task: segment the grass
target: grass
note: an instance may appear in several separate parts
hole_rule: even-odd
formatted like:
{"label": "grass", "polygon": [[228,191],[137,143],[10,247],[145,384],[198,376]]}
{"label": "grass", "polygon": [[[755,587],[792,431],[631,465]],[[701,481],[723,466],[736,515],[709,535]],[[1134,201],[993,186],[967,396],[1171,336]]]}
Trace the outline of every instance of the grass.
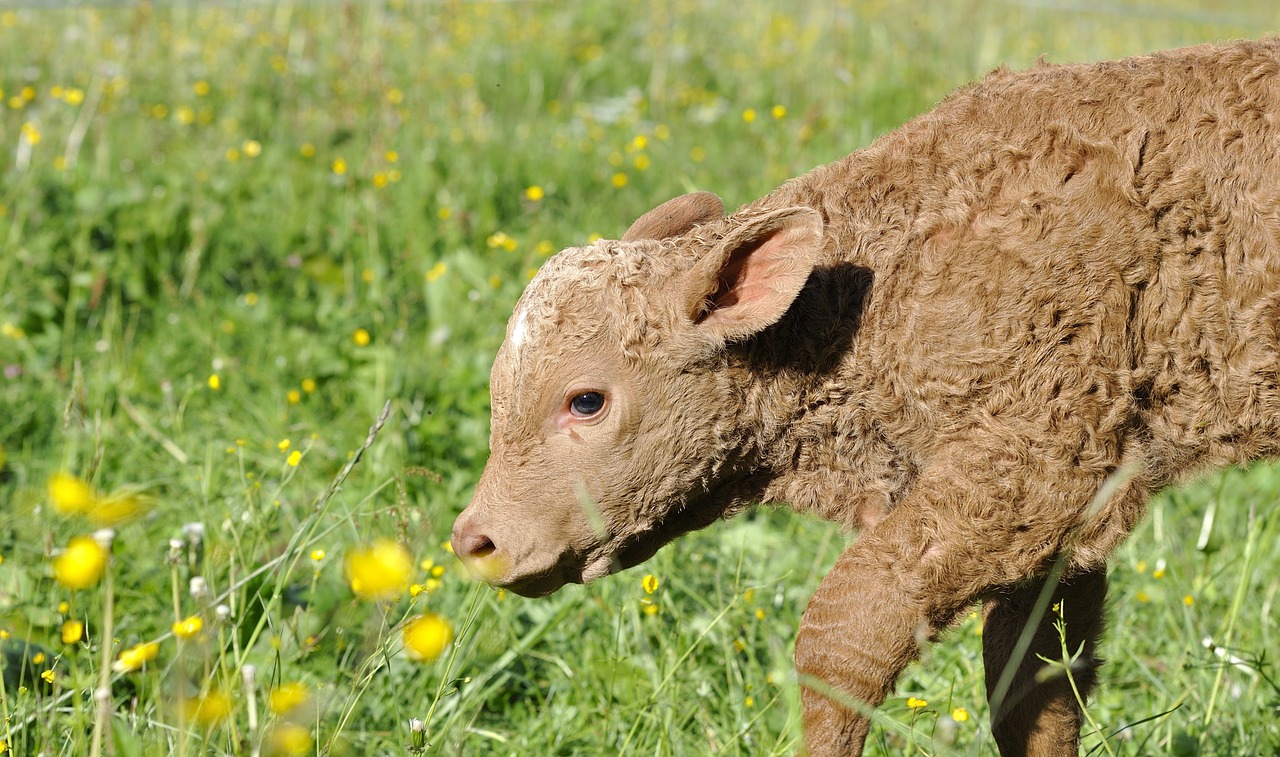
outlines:
{"label": "grass", "polygon": [[[596,235],[615,236],[648,207],[691,188],[716,190],[731,207],[866,143],[995,65],[1106,58],[1278,29],[1280,14],[1263,0],[1211,11],[1211,3],[847,2],[784,9],[766,2],[551,3],[442,2],[152,4],[0,9],[0,450],[0,634],[3,638],[2,739],[15,753],[88,754],[96,737],[117,754],[226,753],[786,754],[801,743],[799,698],[790,659],[795,626],[808,597],[844,541],[824,523],[763,510],[681,540],[640,569],[530,602],[465,581],[444,544],[485,459],[488,367],[522,283],[551,251]],[[1280,471],[1264,466],[1215,474],[1153,500],[1150,514],[1114,561],[1104,680],[1090,711],[1100,733],[1085,740],[1093,752],[1242,755],[1280,750],[1275,598],[1280,587]],[[877,717],[871,754],[993,754],[983,698],[978,621],[971,616],[909,670]],[[55,580],[53,555],[109,518],[102,511],[59,513],[46,484],[63,470],[146,512],[116,525],[109,576],[74,592]],[[405,545],[414,590],[392,600],[362,600],[350,588],[343,560],[380,537]],[[402,650],[401,622],[427,613],[447,619],[457,638],[440,656],[418,662]],[[123,651],[154,642],[155,657],[134,673],[111,670]],[[83,622],[82,640],[63,643],[67,620]],[[373,439],[366,437],[388,401],[391,412]]]}

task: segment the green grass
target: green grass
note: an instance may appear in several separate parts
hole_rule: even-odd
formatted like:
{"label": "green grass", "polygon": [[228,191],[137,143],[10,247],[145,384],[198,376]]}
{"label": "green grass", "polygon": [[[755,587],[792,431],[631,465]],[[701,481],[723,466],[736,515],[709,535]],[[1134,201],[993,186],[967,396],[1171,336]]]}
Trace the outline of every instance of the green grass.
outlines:
{"label": "green grass", "polygon": [[[787,754],[802,740],[791,647],[803,605],[845,540],[822,522],[764,510],[683,539],[640,569],[532,602],[469,583],[442,545],[485,460],[488,368],[514,298],[550,249],[612,235],[657,202],[693,188],[716,190],[731,207],[868,142],[993,66],[1096,59],[1280,30],[1280,14],[1265,0],[1210,11],[1211,3],[847,2],[778,10],[770,2],[714,0],[651,3],[437,2],[168,4],[82,9],[0,9],[0,441],[0,627],[5,635],[1,738],[17,753],[87,754],[103,657],[154,640],[159,654],[142,672],[112,673],[108,740],[117,753],[244,753],[300,725],[305,753],[394,754],[411,751],[410,718],[425,719],[429,752],[523,754]],[[1154,500],[1148,517],[1114,560],[1108,662],[1091,714],[1107,737],[1085,740],[1096,754],[1257,754],[1280,750],[1275,596],[1280,588],[1280,472],[1265,467],[1217,474]],[[985,719],[978,622],[970,617],[906,674],[878,716],[870,754],[994,754]],[[107,491],[143,492],[153,503],[147,514],[116,529],[110,639],[103,638],[105,584],[71,593],[54,581],[51,556],[92,523],[51,509],[45,481],[64,469]],[[355,599],[343,575],[343,555],[380,536],[445,569],[431,590],[386,606]],[[417,664],[401,653],[397,623],[427,610],[451,619],[458,639],[438,661]],[[268,711],[269,692],[292,681],[307,685],[312,705],[281,715]],[[194,724],[175,702],[229,696],[230,717]],[[392,415],[337,490],[329,491],[389,400]],[[205,524],[203,548],[165,557],[187,522]],[[200,615],[204,632],[181,643],[169,631],[177,616]],[[59,630],[68,617],[87,623],[87,643],[62,644]],[[190,595],[191,576],[203,576],[211,596]],[[652,597],[640,585],[646,571],[661,581]],[[256,667],[254,686],[243,684],[242,665]]]}

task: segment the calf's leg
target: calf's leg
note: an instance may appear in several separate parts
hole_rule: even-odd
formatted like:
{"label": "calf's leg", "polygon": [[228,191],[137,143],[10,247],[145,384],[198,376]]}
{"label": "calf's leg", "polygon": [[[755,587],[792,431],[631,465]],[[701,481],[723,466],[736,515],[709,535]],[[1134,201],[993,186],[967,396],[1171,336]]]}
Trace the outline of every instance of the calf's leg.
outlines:
{"label": "calf's leg", "polygon": [[802,618],[796,644],[796,666],[801,679],[806,747],[810,757],[860,754],[870,726],[869,712],[889,695],[900,672],[918,655],[921,642],[933,634],[926,610],[914,585],[919,553],[912,555],[911,540],[904,542],[885,537],[892,524],[882,523],[880,527],[864,533],[843,553],[817,589]]}
{"label": "calf's leg", "polygon": [[[1061,670],[1055,670],[1040,659],[1062,660],[1063,654],[1053,606],[1058,602],[1063,615],[1067,651],[1072,655],[1083,649],[1070,670],[1083,699],[1093,686],[1100,661],[1095,657],[1095,647],[1104,627],[1103,607],[1106,591],[1105,568],[1071,577],[1051,587],[1053,594],[1039,614],[1035,609],[1045,587],[1045,579],[1031,581],[987,598],[984,609],[983,649],[987,691],[992,715],[992,732],[1003,757],[1053,757],[1078,755],[1082,714],[1069,680]],[[1010,666],[1014,667],[1002,692],[1001,681]],[[1025,645],[1025,653],[1014,659],[1020,645]]]}

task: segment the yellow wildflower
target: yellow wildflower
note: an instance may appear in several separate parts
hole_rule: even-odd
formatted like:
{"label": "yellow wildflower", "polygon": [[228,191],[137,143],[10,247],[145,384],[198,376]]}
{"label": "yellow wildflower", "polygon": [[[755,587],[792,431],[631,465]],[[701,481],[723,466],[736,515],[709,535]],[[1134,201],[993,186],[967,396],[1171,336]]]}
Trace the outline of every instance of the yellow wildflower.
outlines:
{"label": "yellow wildflower", "polygon": [[86,513],[95,503],[97,498],[88,483],[76,476],[66,473],[57,473],[50,477],[48,484],[48,491],[50,499],[58,512],[65,514]]}
{"label": "yellow wildflower", "polygon": [[742,116],[743,121],[747,123],[751,123],[755,121],[757,116],[757,111],[753,108],[748,108],[743,111]]}
{"label": "yellow wildflower", "polygon": [[301,381],[301,387],[304,393],[313,393],[317,387],[317,383],[314,379],[308,378]]}
{"label": "yellow wildflower", "polygon": [[159,644],[155,642],[145,642],[134,646],[121,652],[117,660],[113,663],[112,668],[115,672],[122,673],[134,672],[143,668],[146,663],[153,661],[157,657],[159,650]]}
{"label": "yellow wildflower", "polygon": [[332,169],[333,173],[340,176],[345,174],[347,170],[347,163],[343,158],[339,157],[334,159],[332,163]]}
{"label": "yellow wildflower", "polygon": [[183,712],[186,718],[203,726],[212,726],[226,719],[233,710],[233,699],[223,691],[212,691],[202,697],[186,699],[183,703]]}
{"label": "yellow wildflower", "polygon": [[218,374],[214,373],[209,376],[207,382],[209,388],[214,391],[217,391],[221,389],[221,382]]}
{"label": "yellow wildflower", "polygon": [[61,627],[61,639],[64,644],[74,644],[79,642],[83,639],[84,625],[82,621],[70,619],[64,622]]}
{"label": "yellow wildflower", "polygon": [[926,707],[928,704],[927,700],[914,697],[909,697],[906,704],[907,704],[908,708],[915,709],[920,709]]}
{"label": "yellow wildflower", "polygon": [[957,707],[952,710],[951,715],[952,719],[958,723],[969,721],[969,714],[965,708],[961,707]]}
{"label": "yellow wildflower", "polygon": [[441,278],[447,271],[447,264],[441,261],[434,264],[434,265],[426,274],[426,280],[429,282],[434,282]]}
{"label": "yellow wildflower", "polygon": [[348,555],[346,562],[346,572],[353,591],[363,599],[386,599],[406,589],[412,569],[412,560],[407,550],[400,544],[390,539],[379,539],[367,548],[357,550]]}
{"label": "yellow wildflower", "polygon": [[283,684],[271,691],[268,698],[268,708],[277,715],[284,715],[298,709],[309,701],[310,695],[309,689],[305,684],[298,682]]}
{"label": "yellow wildflower", "polygon": [[363,347],[368,345],[371,341],[371,335],[365,328],[358,328],[353,334],[352,339],[357,346]]}
{"label": "yellow wildflower", "polygon": [[49,683],[53,683],[55,678],[54,670],[48,669],[41,673],[41,677],[45,682]]}
{"label": "yellow wildflower", "polygon": [[95,584],[100,580],[106,569],[109,554],[97,541],[87,536],[80,536],[72,539],[65,550],[54,559],[53,568],[55,579],[64,586],[73,590],[86,588]]}
{"label": "yellow wildflower", "polygon": [[89,520],[98,526],[113,526],[131,520],[141,515],[148,509],[149,503],[148,499],[134,494],[118,494],[99,499],[96,505],[88,513]]}
{"label": "yellow wildflower", "polygon": [[193,615],[172,624],[172,630],[174,635],[181,639],[187,640],[195,637],[203,629],[203,622],[201,617],[197,615]]}
{"label": "yellow wildflower", "polygon": [[774,119],[781,119],[785,117],[787,110],[785,106],[776,103],[771,110],[771,114]]}
{"label": "yellow wildflower", "polygon": [[286,399],[289,404],[297,404],[301,401],[302,397],[301,393],[295,389],[290,389],[286,395]]}
{"label": "yellow wildflower", "polygon": [[656,592],[659,586],[659,579],[655,576],[651,574],[646,574],[642,580],[642,587],[646,594],[650,595]]}
{"label": "yellow wildflower", "polygon": [[265,751],[266,755],[295,756],[306,755],[312,752],[313,740],[309,730],[306,726],[294,723],[280,723],[267,734],[264,740]]}
{"label": "yellow wildflower", "polygon": [[314,549],[310,554],[310,559],[314,562],[319,562],[325,559],[326,553],[325,549]]}
{"label": "yellow wildflower", "polygon": [[291,439],[286,438],[278,442],[276,446],[281,451],[288,450],[291,445]]}
{"label": "yellow wildflower", "polygon": [[286,462],[291,467],[296,467],[299,465],[302,458],[302,452],[298,450],[294,450],[288,457]]}
{"label": "yellow wildflower", "polygon": [[429,613],[410,620],[405,626],[402,632],[404,646],[411,659],[422,662],[430,662],[438,658],[446,646],[452,641],[453,631],[448,622],[440,616]]}
{"label": "yellow wildflower", "polygon": [[622,188],[627,186],[629,180],[627,174],[619,172],[612,175],[611,182],[612,186],[616,188]]}
{"label": "yellow wildflower", "polygon": [[533,202],[541,201],[545,196],[543,188],[537,185],[534,185],[529,187],[525,190],[524,195],[527,199]]}

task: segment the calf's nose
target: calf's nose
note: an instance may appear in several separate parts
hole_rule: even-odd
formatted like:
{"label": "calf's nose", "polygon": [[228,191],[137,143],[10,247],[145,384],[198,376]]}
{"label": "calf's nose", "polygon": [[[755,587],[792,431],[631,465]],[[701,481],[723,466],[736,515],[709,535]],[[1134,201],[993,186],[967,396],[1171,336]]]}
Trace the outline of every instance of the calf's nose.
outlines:
{"label": "calf's nose", "polygon": [[451,538],[451,545],[456,555],[465,561],[483,558],[493,554],[496,549],[494,542],[480,530],[469,524],[462,523],[461,519],[455,524]]}

